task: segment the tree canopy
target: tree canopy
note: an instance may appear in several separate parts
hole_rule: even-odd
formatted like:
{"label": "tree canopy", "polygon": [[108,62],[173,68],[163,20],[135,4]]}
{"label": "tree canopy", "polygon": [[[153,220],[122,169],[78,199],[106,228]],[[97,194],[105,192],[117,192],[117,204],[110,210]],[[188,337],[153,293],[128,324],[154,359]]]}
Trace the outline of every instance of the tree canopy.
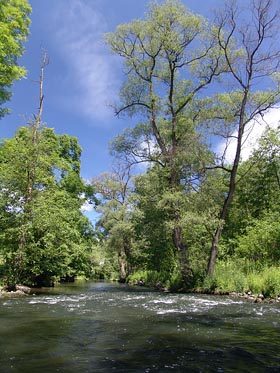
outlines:
{"label": "tree canopy", "polygon": [[79,161],[81,149],[78,144],[76,139],[65,135],[56,135],[52,129],[44,128],[39,132],[35,145],[33,141],[34,135],[32,127],[21,127],[14,138],[6,140],[2,143],[0,150],[0,158],[1,170],[0,174],[1,186],[0,200],[1,204],[1,234],[0,238],[5,271],[8,281],[11,286],[17,283],[39,284],[46,283],[55,276],[62,277],[89,272],[87,265],[93,237],[91,224],[81,211],[81,207],[85,200],[91,197],[92,193],[82,180],[79,174]]}
{"label": "tree canopy", "polygon": [[6,0],[0,2],[0,117],[9,111],[3,107],[3,104],[10,99],[12,94],[10,89],[13,82],[25,76],[26,72],[25,67],[18,66],[17,62],[19,57],[21,57],[24,51],[24,47],[23,44],[26,39],[29,32],[30,19],[29,16],[31,12],[31,8],[27,0]]}

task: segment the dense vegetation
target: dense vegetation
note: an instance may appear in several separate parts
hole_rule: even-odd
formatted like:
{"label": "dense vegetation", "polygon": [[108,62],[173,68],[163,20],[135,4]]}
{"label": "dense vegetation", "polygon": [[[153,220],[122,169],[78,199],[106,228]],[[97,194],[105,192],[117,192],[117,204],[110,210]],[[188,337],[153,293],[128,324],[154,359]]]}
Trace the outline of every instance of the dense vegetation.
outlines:
{"label": "dense vegetation", "polygon": [[0,8],[0,118],[8,112],[7,108],[2,107],[3,104],[11,98],[10,88],[14,80],[17,80],[25,76],[26,72],[23,67],[18,66],[17,59],[24,53],[23,42],[26,40],[29,30],[30,21],[29,16],[31,8],[27,0],[8,0],[6,1],[1,1]]}
{"label": "dense vegetation", "polygon": [[[252,285],[246,276],[265,271],[267,266],[278,266],[279,237],[278,233],[279,219],[279,132],[267,129],[255,152],[246,162],[242,162],[242,147],[255,122],[279,101],[278,69],[279,61],[279,48],[270,41],[277,33],[277,24],[271,1],[251,2],[251,17],[242,17],[242,9],[229,2],[212,23],[192,13],[177,1],[165,1],[162,5],[152,4],[145,20],[136,20],[118,27],[115,32],[107,35],[107,41],[113,52],[123,59],[126,73],[120,96],[120,104],[115,108],[116,114],[138,117],[138,124],[126,130],[111,143],[112,154],[122,166],[113,174],[94,181],[94,186],[102,195],[100,230],[103,235],[103,245],[116,249],[121,278],[174,288],[199,287],[207,289],[264,291],[265,287]],[[146,172],[131,178],[131,169],[138,163],[145,163]],[[231,141],[235,141],[234,159],[229,160],[227,149]],[[223,149],[218,152],[212,144],[224,144]],[[279,290],[279,275],[276,282]]]}
{"label": "dense vegetation", "polygon": [[[260,140],[258,147],[247,161],[242,162],[239,169],[234,201],[229,210],[220,243],[220,251],[214,273],[207,277],[207,267],[213,234],[218,221],[217,212],[225,193],[228,176],[225,171],[215,170],[200,185],[198,190],[189,191],[183,198],[168,192],[164,176],[156,166],[151,168],[144,174],[134,176],[129,184],[124,177],[124,171],[105,175],[94,182],[94,186],[104,197],[103,202],[98,208],[101,213],[99,224],[102,239],[98,244],[97,250],[106,252],[103,262],[103,272],[105,277],[112,276],[112,267],[116,270],[115,278],[119,278],[116,271],[120,270],[120,278],[124,278],[131,283],[144,283],[177,290],[185,288],[172,238],[173,223],[170,219],[170,203],[177,203],[178,208],[182,209],[183,235],[189,250],[189,261],[193,271],[191,287],[206,291],[227,291],[248,292],[270,296],[277,296],[280,291],[279,261],[280,257],[280,217],[279,213],[280,193],[280,140],[279,129],[267,129]],[[112,262],[112,255],[115,251],[115,262]]]}
{"label": "dense vegetation", "polygon": [[[115,107],[116,114],[136,117],[138,125],[129,128],[111,142],[110,147],[117,166],[111,171],[96,177],[90,186],[84,183],[80,175],[80,148],[76,139],[66,135],[56,135],[53,130],[41,125],[41,110],[26,127],[19,128],[14,138],[1,141],[0,154],[0,180],[1,248],[3,279],[11,288],[17,283],[41,285],[57,278],[79,275],[118,279],[123,282],[151,284],[172,290],[193,289],[262,293],[266,296],[280,296],[280,130],[267,127],[248,160],[242,160],[242,146],[250,134],[255,122],[260,120],[266,112],[278,105],[280,93],[278,80],[280,49],[277,42],[279,21],[270,0],[250,1],[250,17],[242,18],[242,9],[229,2],[212,23],[192,13],[177,0],[167,0],[161,4],[152,3],[145,20],[137,20],[117,27],[116,31],[107,35],[106,39],[113,52],[123,59],[126,72],[120,94],[120,103]],[[94,230],[81,211],[81,206],[88,200],[96,203],[100,218]],[[231,161],[227,151],[231,141],[235,141],[235,150]],[[28,8],[18,6],[27,21]],[[144,164],[142,173],[136,173],[138,163]]]}

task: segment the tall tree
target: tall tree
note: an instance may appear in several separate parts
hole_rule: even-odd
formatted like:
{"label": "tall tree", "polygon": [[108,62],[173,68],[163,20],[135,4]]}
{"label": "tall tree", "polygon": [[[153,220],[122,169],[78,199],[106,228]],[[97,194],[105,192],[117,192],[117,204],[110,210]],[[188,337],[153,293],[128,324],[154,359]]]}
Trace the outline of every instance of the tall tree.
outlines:
{"label": "tall tree", "polygon": [[24,51],[23,44],[27,37],[29,30],[30,21],[29,16],[31,9],[28,0],[2,0],[0,3],[0,118],[9,111],[1,106],[11,98],[10,88],[13,82],[25,76],[26,72],[23,67],[18,66],[17,61],[19,57],[21,57]]}
{"label": "tall tree", "polygon": [[230,92],[219,95],[213,100],[213,106],[208,106],[208,113],[219,113],[213,115],[215,122],[214,127],[219,123],[220,128],[227,129],[221,132],[228,140],[234,138],[236,142],[236,148],[232,164],[225,164],[223,158],[221,167],[228,172],[228,187],[219,216],[220,222],[213,236],[211,251],[208,267],[208,275],[213,273],[216,259],[218,254],[218,247],[223,228],[235,191],[238,167],[241,161],[242,144],[250,135],[253,123],[262,117],[265,112],[276,104],[280,98],[279,72],[280,62],[279,31],[279,14],[272,0],[251,0],[249,8],[238,6],[236,2],[229,2],[216,18],[217,39],[228,67],[227,84],[230,88]]}
{"label": "tall tree", "polygon": [[[133,142],[127,141],[127,137],[119,138],[115,145],[115,151],[125,153],[131,151],[132,156],[140,156],[140,160],[146,160],[158,163],[164,168],[170,191],[175,194],[182,190],[182,184],[187,180],[190,185],[194,174],[198,174],[205,159],[205,153],[199,137],[195,130],[195,120],[197,112],[194,98],[200,94],[223,70],[223,66],[220,62],[220,48],[213,38],[205,19],[192,13],[176,0],[167,0],[161,5],[152,3],[146,20],[136,20],[128,24],[118,26],[115,32],[107,35],[107,41],[113,52],[122,57],[126,67],[126,74],[127,78],[120,93],[121,103],[116,109],[117,114],[125,113],[143,119],[144,123],[128,133],[134,140],[138,137],[138,148],[133,147]],[[173,241],[179,257],[182,275],[186,283],[191,283],[192,273],[188,259],[188,249],[184,241],[180,212],[176,207],[173,211]],[[141,144],[141,137],[146,141]]]}

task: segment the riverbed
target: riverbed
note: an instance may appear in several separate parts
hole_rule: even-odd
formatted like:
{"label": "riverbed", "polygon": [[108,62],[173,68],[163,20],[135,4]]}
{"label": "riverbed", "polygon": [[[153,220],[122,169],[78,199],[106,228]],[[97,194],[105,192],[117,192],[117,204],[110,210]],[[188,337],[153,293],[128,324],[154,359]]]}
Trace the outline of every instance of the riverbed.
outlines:
{"label": "riverbed", "polygon": [[242,299],[234,299],[224,296],[161,293],[140,287],[136,288],[109,282],[78,282],[73,284],[59,285],[43,294],[14,299],[0,299],[0,373],[15,372],[25,373],[44,372],[65,372],[69,373],[100,372],[280,372],[280,304],[252,303]]}

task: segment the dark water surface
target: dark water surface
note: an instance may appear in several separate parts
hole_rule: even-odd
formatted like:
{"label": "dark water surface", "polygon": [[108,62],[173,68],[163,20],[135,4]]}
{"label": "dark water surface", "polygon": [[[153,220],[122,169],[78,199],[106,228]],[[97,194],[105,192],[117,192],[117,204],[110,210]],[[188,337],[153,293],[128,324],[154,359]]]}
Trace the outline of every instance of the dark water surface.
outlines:
{"label": "dark water surface", "polygon": [[253,304],[245,301],[222,297],[181,294],[169,294],[153,292],[140,288],[129,288],[128,286],[109,283],[88,282],[56,287],[47,294],[17,299],[0,299],[0,372],[76,372],[259,372],[280,372],[280,304]]}

